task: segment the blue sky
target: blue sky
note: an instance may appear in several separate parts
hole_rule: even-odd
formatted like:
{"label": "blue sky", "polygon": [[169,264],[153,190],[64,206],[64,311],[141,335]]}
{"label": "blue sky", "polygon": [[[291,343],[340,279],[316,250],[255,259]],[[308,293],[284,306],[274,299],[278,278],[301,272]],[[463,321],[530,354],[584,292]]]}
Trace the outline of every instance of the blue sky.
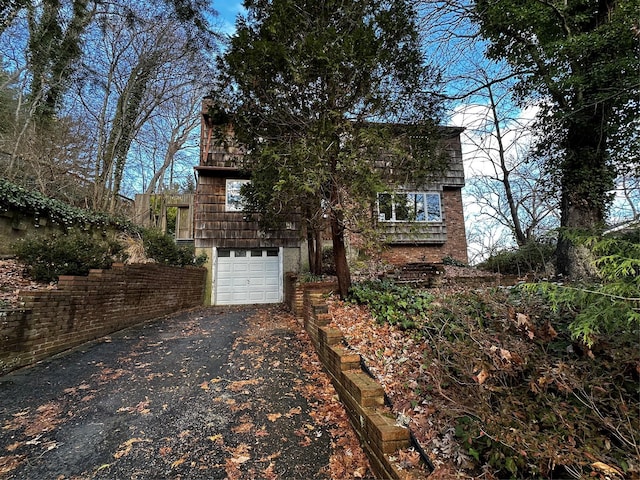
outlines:
{"label": "blue sky", "polygon": [[242,0],[222,0],[214,3],[214,7],[218,12],[223,32],[229,34],[233,32],[235,28],[235,20],[237,13],[243,10],[242,4]]}

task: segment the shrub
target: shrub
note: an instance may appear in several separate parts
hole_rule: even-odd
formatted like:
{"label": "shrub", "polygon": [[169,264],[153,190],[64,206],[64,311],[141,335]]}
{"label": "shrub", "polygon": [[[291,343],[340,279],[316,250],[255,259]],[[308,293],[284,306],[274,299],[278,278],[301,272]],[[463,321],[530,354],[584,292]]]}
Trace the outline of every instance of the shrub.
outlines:
{"label": "shrub", "polygon": [[13,249],[19,259],[25,263],[29,273],[35,280],[47,282],[56,281],[60,275],[87,275],[90,269],[109,268],[114,258],[121,259],[122,247],[114,240],[104,237],[96,237],[84,231],[71,230],[66,233],[55,233],[48,235],[36,235],[27,237],[15,243]]}
{"label": "shrub", "polygon": [[193,265],[200,266],[204,264],[207,258],[206,254],[202,254],[196,257],[194,247],[192,246],[181,246],[177,245],[172,237],[164,234],[160,231],[155,229],[148,229],[143,232],[143,243],[146,256],[154,260],[159,263],[176,266],[186,266]]}
{"label": "shrub", "polygon": [[336,274],[334,258],[333,253],[333,247],[329,246],[330,247],[324,247],[322,251],[322,274],[331,276]]}
{"label": "shrub", "polygon": [[[27,237],[15,243],[12,248],[20,260],[27,265],[28,272],[36,281],[53,282],[61,275],[87,275],[90,269],[99,269],[110,268],[113,261],[124,261],[128,255],[124,248],[128,246],[127,236],[120,235],[118,240],[103,236],[98,236],[84,230],[73,229],[65,233],[42,234]],[[206,254],[195,256],[194,246],[177,246],[172,237],[152,229],[143,231],[144,255],[148,258],[167,265],[180,266],[202,266],[207,260]]]}
{"label": "shrub", "polygon": [[397,325],[405,329],[410,329],[416,327],[416,322],[424,317],[433,297],[429,294],[403,285],[395,284],[389,281],[368,281],[354,284],[350,291],[348,300],[354,303],[367,305],[375,319],[380,323],[388,323],[392,325]]}
{"label": "shrub", "polygon": [[569,327],[573,337],[582,341],[591,348],[598,335],[631,335],[637,337],[640,326],[640,243],[628,241],[623,238],[591,238],[576,239],[589,248],[596,258],[594,263],[600,275],[601,282],[589,284],[566,284],[546,282],[523,285],[524,290],[541,293],[555,311],[565,311],[576,316]]}
{"label": "shrub", "polygon": [[460,267],[465,267],[469,266],[465,263],[456,259],[451,256],[446,256],[442,258],[442,263],[445,265]]}
{"label": "shrub", "polygon": [[555,248],[551,243],[532,241],[514,250],[503,250],[490,257],[478,266],[479,269],[490,271],[503,274],[510,274],[519,275],[529,272],[537,272],[543,270],[553,255]]}

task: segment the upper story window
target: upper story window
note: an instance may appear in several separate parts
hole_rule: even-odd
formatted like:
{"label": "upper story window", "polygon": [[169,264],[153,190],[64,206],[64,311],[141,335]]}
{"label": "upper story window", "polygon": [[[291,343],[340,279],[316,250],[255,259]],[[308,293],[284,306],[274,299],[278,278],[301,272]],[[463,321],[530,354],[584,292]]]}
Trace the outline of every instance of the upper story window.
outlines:
{"label": "upper story window", "polygon": [[378,203],[379,221],[384,222],[442,222],[442,211],[440,197],[440,193],[414,192],[401,193],[382,193],[378,194]]}
{"label": "upper story window", "polygon": [[251,181],[249,180],[226,179],[226,195],[225,210],[228,212],[242,212],[244,208],[244,200],[241,194],[241,189],[243,185],[248,183]]}

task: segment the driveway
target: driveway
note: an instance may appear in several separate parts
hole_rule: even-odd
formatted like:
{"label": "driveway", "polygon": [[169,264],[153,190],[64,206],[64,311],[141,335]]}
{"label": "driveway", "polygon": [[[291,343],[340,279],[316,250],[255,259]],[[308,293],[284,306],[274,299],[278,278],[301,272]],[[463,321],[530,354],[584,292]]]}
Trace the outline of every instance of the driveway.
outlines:
{"label": "driveway", "polygon": [[266,479],[360,477],[368,474],[366,461],[326,376],[321,371],[314,352],[296,320],[276,307],[264,308],[202,308],[180,313],[123,331],[60,356],[0,378],[0,478],[21,479],[138,479],[181,478],[185,479],[244,478]]}

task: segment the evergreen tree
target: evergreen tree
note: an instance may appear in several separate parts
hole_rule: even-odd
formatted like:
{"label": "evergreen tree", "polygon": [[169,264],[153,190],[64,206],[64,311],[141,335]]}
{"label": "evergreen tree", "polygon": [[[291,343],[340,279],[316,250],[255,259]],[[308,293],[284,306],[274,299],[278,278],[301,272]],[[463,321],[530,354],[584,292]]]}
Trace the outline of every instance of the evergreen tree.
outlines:
{"label": "evergreen tree", "polygon": [[[402,174],[411,175],[416,180],[434,170],[434,157],[428,155],[435,139],[433,121],[439,108],[425,92],[433,84],[437,76],[425,65],[411,1],[405,0],[245,0],[246,16],[239,18],[227,52],[219,61],[219,75],[212,94],[222,108],[232,113],[234,131],[238,141],[246,147],[248,164],[253,172],[251,187],[245,191],[249,199],[249,209],[257,210],[263,222],[274,221],[275,213],[298,208],[310,226],[326,212],[331,228],[334,258],[340,293],[345,296],[351,283],[345,248],[345,229],[353,225],[352,217],[367,217],[376,191],[382,189],[384,170],[373,170],[372,164],[381,159],[384,149],[387,175],[392,168],[398,182],[406,180]],[[405,148],[411,138],[414,155],[403,154],[397,143],[403,141]]]}

